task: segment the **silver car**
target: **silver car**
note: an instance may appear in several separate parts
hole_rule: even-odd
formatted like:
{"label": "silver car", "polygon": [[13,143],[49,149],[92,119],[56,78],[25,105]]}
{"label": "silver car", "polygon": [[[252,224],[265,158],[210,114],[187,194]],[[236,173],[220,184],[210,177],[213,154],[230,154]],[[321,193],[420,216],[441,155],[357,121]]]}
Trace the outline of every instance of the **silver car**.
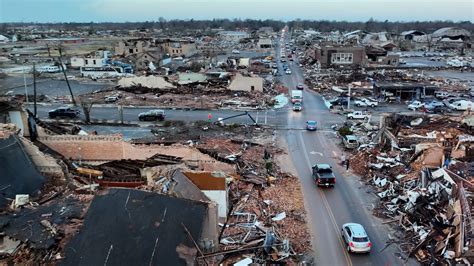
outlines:
{"label": "silver car", "polygon": [[359,224],[355,223],[347,223],[342,226],[342,237],[347,245],[347,250],[350,254],[351,252],[355,253],[369,253],[372,245],[368,236],[363,226]]}

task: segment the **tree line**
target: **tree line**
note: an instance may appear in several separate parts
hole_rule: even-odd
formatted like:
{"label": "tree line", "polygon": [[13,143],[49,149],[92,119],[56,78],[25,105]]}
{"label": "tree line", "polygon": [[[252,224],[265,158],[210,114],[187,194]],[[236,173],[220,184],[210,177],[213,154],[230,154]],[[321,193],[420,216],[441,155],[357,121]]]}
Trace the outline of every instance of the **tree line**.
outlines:
{"label": "tree line", "polygon": [[378,32],[385,31],[395,33],[411,30],[417,30],[430,33],[440,28],[447,27],[460,27],[472,32],[474,31],[474,24],[469,21],[462,21],[458,22],[448,21],[414,21],[410,22],[396,21],[379,21],[372,18],[365,22],[334,21],[326,20],[304,20],[298,19],[286,22],[272,19],[261,20],[251,19],[226,19],[196,20],[192,19],[186,20],[167,20],[161,17],[155,21],[133,22],[105,22],[97,23],[93,22],[47,23],[0,23],[0,32],[6,32],[13,28],[32,25],[39,29],[54,29],[67,31],[76,30],[82,31],[87,29],[92,33],[96,31],[115,30],[144,30],[159,29],[166,32],[192,31],[203,32],[207,30],[220,28],[224,30],[247,29],[251,31],[255,31],[262,27],[271,27],[275,30],[279,30],[286,25],[293,29],[312,29],[323,32],[338,31],[344,32],[356,30],[365,30],[371,32]]}

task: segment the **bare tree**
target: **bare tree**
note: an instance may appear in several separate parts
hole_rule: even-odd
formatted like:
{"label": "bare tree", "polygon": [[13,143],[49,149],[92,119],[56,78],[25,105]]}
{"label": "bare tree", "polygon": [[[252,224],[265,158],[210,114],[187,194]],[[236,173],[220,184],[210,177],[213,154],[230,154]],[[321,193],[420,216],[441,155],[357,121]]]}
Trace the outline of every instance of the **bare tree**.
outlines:
{"label": "bare tree", "polygon": [[98,102],[94,99],[85,95],[84,96],[80,96],[80,104],[83,110],[83,112],[85,117],[85,121],[86,123],[90,123],[90,117],[92,106]]}

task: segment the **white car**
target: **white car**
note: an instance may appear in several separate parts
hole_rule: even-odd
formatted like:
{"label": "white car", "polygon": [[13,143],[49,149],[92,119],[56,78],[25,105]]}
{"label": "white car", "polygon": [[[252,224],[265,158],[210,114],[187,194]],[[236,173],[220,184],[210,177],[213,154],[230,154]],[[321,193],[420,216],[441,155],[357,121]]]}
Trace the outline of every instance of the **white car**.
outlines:
{"label": "white car", "polygon": [[361,224],[353,223],[347,223],[342,226],[341,234],[343,239],[347,246],[347,251],[350,253],[369,253],[371,249],[372,244],[364,228]]}
{"label": "white car", "polygon": [[377,101],[364,98],[357,100],[353,103],[358,107],[366,107],[366,106],[374,108],[376,106],[378,106],[378,102]]}
{"label": "white car", "polygon": [[236,54],[240,54],[240,51],[236,49],[235,49],[231,51],[233,52],[231,53]]}
{"label": "white car", "polygon": [[419,101],[413,101],[412,103],[408,105],[408,109],[411,110],[415,111],[423,107],[425,105]]}
{"label": "white car", "polygon": [[369,118],[369,115],[361,111],[354,111],[354,112],[347,114],[347,118],[350,119],[364,119]]}
{"label": "white car", "polygon": [[287,69],[285,72],[286,74],[291,75],[292,73],[290,69]]}

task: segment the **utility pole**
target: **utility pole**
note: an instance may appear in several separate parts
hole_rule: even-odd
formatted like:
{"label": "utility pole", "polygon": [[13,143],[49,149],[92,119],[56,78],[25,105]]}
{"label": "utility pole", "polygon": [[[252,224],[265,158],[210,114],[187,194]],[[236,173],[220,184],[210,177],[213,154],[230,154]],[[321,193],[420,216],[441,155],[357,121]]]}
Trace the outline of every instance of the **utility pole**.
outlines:
{"label": "utility pole", "polygon": [[351,95],[351,85],[349,85],[348,88],[348,109],[350,109],[350,105]]}
{"label": "utility pole", "polygon": [[59,62],[60,66],[65,78],[65,80],[67,84],[71,97],[73,105],[75,106],[77,105],[71,88],[65,70],[61,59],[62,55],[62,48],[60,47],[58,48],[59,52]]}
{"label": "utility pole", "polygon": [[34,116],[36,119],[37,115],[37,97],[36,80],[36,69],[34,61],[33,63],[33,90],[34,90],[33,94],[34,100],[33,98],[34,104]]}

